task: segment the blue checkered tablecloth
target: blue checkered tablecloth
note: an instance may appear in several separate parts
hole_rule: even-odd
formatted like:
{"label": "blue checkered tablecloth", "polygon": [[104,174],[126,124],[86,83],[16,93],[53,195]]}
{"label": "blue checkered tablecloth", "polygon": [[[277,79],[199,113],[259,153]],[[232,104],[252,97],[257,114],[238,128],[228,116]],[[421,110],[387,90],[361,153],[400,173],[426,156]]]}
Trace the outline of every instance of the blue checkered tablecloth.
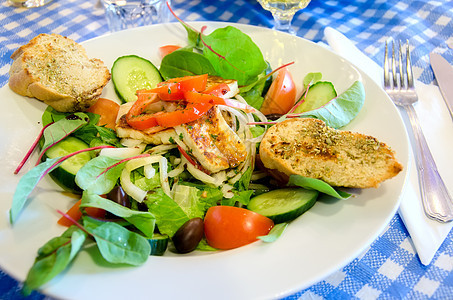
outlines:
{"label": "blue checkered tablecloth", "polygon": [[[415,64],[414,73],[419,80],[427,84],[435,82],[429,63],[428,54],[434,50],[442,54],[451,64],[453,57],[453,4],[451,0],[424,1],[370,0],[342,1],[330,0],[325,1],[313,0],[306,9],[296,14],[293,24],[299,36],[316,42],[323,41],[323,29],[328,26],[335,28],[352,40],[358,48],[379,63],[383,60],[383,42],[390,37],[397,39],[408,39],[413,46],[412,56]],[[287,298],[294,299],[453,299],[453,231],[448,235],[429,266],[422,265],[412,246],[410,237],[400,217],[396,214],[383,234],[370,245],[369,249],[346,266],[320,282]],[[13,51],[39,33],[56,33],[67,36],[79,42],[107,33],[108,29],[102,8],[94,9],[95,1],[69,0],[56,0],[45,7],[30,9],[16,9],[10,6],[3,0],[0,5],[0,86],[7,84],[10,56]],[[248,0],[194,1],[173,0],[172,4],[176,13],[185,21],[224,21],[244,23],[267,27],[273,27],[272,15],[262,9],[256,1]],[[22,299],[20,292],[20,283],[0,271],[0,299]],[[46,299],[45,295],[35,292],[28,299]]]}

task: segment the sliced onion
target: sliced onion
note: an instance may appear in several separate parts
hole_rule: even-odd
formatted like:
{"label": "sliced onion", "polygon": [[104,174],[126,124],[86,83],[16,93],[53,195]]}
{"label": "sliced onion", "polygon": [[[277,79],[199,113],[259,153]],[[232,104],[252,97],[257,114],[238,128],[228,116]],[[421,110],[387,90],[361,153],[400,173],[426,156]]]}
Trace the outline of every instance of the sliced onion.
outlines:
{"label": "sliced onion", "polygon": [[177,167],[172,170],[173,171],[168,172],[168,177],[172,178],[177,176],[181,174],[184,170],[184,168],[185,164],[181,162]]}
{"label": "sliced onion", "polygon": [[144,165],[144,174],[147,179],[150,179],[154,177],[156,173],[156,171],[154,167],[153,168],[152,164],[146,164],[148,165]]}
{"label": "sliced onion", "polygon": [[221,191],[223,195],[223,197],[229,199],[233,197],[234,195],[234,193],[230,191],[233,189],[233,186],[228,184],[223,184],[221,188]]}
{"label": "sliced onion", "polygon": [[162,154],[167,152],[172,149],[177,147],[178,146],[174,144],[168,145],[170,144],[163,144],[154,147],[146,151],[147,153],[154,154]]}
{"label": "sliced onion", "polygon": [[131,160],[126,163],[125,167],[129,172],[140,167],[150,164],[159,162],[159,160],[163,157],[160,155],[153,155],[151,156],[143,157]]}
{"label": "sliced onion", "polygon": [[142,140],[140,140],[129,138],[124,138],[122,139],[121,140],[121,144],[126,147],[131,148],[139,147],[144,149],[146,147],[146,143],[145,145]]}
{"label": "sliced onion", "polygon": [[124,167],[120,176],[120,182],[123,189],[126,193],[127,194],[135,200],[139,202],[142,202],[145,198],[147,194],[147,192],[141,189],[132,183],[130,179],[130,171],[129,171],[125,168]]}
{"label": "sliced onion", "polygon": [[100,155],[118,159],[123,159],[136,156],[143,152],[142,151],[142,150],[138,148],[103,148],[100,152],[99,156]]}
{"label": "sliced onion", "polygon": [[165,194],[167,194],[170,198],[171,196],[169,183],[168,176],[168,170],[167,172],[168,167],[168,163],[166,158],[165,157],[161,157],[159,160],[159,164],[160,180],[162,188]]}

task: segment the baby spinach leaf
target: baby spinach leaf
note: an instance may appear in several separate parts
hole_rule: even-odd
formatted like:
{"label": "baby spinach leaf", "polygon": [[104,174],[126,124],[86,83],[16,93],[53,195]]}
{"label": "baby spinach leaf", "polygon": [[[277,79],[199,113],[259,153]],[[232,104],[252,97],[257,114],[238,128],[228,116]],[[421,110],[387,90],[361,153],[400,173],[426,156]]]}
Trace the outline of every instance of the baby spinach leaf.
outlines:
{"label": "baby spinach leaf", "polygon": [[189,76],[206,74],[211,75],[217,75],[216,71],[209,60],[201,54],[190,51],[184,50],[179,50],[171,53],[165,56],[162,60],[161,65],[159,70],[163,78],[166,80],[177,77]]}
{"label": "baby spinach leaf", "polygon": [[116,184],[124,166],[124,162],[119,164],[120,160],[104,156],[99,156],[92,159],[88,162],[77,172],[75,181],[80,188],[84,190],[88,190],[91,192],[99,195],[106,194],[113,189]]}
{"label": "baby spinach leaf", "polygon": [[112,130],[103,126],[99,126],[94,124],[89,124],[79,129],[72,135],[82,140],[87,144],[92,145],[92,141],[98,139],[100,140],[102,144],[107,144],[112,145],[116,147],[122,147],[122,146],[114,130]]}
{"label": "baby spinach leaf", "polygon": [[161,234],[165,234],[172,237],[177,230],[186,222],[190,219],[183,210],[173,199],[168,196],[161,189],[157,189],[152,192],[148,194],[144,202],[147,206],[149,211],[155,216],[156,220],[156,224]]}
{"label": "baby spinach leaf", "polygon": [[130,209],[98,195],[88,191],[85,191],[82,196],[82,199],[80,207],[95,207],[103,209],[119,217],[123,218],[143,232],[145,236],[152,236],[154,232],[155,226],[155,218],[150,212],[146,212],[134,210]]}
{"label": "baby spinach leaf", "polygon": [[43,127],[47,125],[48,124],[59,121],[61,119],[65,118],[67,115],[67,113],[59,112],[50,106],[48,106],[44,112],[42,116],[42,123]]}
{"label": "baby spinach leaf", "polygon": [[355,118],[360,111],[365,101],[365,93],[363,85],[360,81],[355,81],[351,87],[342,94],[332,100],[325,105],[317,109],[298,114],[302,117],[312,117],[323,120],[329,127],[340,128],[348,124],[351,120]]}
{"label": "baby spinach leaf", "polygon": [[204,47],[203,48],[203,53],[213,66],[219,76],[228,79],[237,79],[239,85],[246,85],[256,80],[261,73],[268,67],[259,48],[250,37],[238,29],[231,26],[226,27],[217,29],[207,36],[203,36]]}
{"label": "baby spinach leaf", "polygon": [[70,263],[76,255],[81,249],[85,241],[87,234],[81,229],[75,226],[71,226],[59,237],[53,238],[38,250],[38,255],[33,265],[29,271],[25,280],[23,290],[26,295],[30,294],[31,291],[38,288],[52,279],[67,268]]}
{"label": "baby spinach leaf", "polygon": [[278,223],[280,224],[275,224],[274,226],[268,234],[264,236],[258,236],[258,239],[262,240],[263,242],[267,242],[267,243],[276,241],[281,236],[288,225],[288,223]]}
{"label": "baby spinach leaf", "polygon": [[136,233],[132,232],[121,226],[113,222],[105,222],[97,221],[89,217],[83,217],[83,224],[86,229],[95,239],[102,256],[109,262],[117,264],[122,263],[136,266],[144,264],[149,257],[151,249],[150,245],[144,237]]}
{"label": "baby spinach leaf", "polygon": [[47,173],[55,169],[58,165],[57,163],[60,158],[56,158],[52,159],[48,159],[40,164],[36,166],[21,177],[14,193],[13,198],[12,205],[10,211],[10,221],[12,225],[15,222],[19,214],[23,208],[28,198],[28,197],[39,182]]}
{"label": "baby spinach leaf", "polygon": [[334,188],[325,182],[321,180],[312,178],[305,177],[298,175],[291,175],[289,179],[288,186],[293,186],[295,185],[307,189],[316,190],[323,193],[333,197],[341,199],[346,199],[352,195],[343,191],[334,189]]}

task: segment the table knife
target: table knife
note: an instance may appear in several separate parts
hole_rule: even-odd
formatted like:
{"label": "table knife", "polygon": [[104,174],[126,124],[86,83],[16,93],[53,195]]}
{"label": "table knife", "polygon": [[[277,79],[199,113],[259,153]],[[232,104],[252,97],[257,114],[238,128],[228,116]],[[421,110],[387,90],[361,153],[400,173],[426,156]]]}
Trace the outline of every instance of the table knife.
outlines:
{"label": "table knife", "polygon": [[430,53],[430,62],[442,95],[446,103],[453,120],[453,68],[440,54],[434,53]]}

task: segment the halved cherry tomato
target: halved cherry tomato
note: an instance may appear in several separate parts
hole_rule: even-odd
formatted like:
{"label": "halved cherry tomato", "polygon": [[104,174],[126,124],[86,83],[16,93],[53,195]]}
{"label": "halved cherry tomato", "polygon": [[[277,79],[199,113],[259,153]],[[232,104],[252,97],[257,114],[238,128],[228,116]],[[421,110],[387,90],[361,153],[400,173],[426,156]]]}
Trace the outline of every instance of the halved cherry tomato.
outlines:
{"label": "halved cherry tomato", "polygon": [[147,129],[151,127],[157,126],[157,121],[153,114],[149,114],[145,113],[147,106],[154,102],[159,101],[157,94],[142,90],[137,92],[138,99],[134,103],[126,115],[126,122],[132,127],[138,130],[143,130]]}
{"label": "halved cherry tomato", "polygon": [[120,105],[117,103],[111,100],[103,98],[100,98],[86,111],[100,115],[100,118],[98,124],[99,126],[106,125],[104,126],[111,129],[115,129],[116,120]]}
{"label": "halved cherry tomato", "polygon": [[276,77],[272,83],[264,99],[264,101],[260,109],[261,112],[266,115],[271,114],[285,114],[294,106],[297,92],[295,84],[291,74],[287,68],[282,68],[284,69],[279,70]]}
{"label": "halved cherry tomato", "polygon": [[175,45],[167,45],[159,47],[159,54],[161,58],[161,59],[165,56],[181,48],[181,46]]}
{"label": "halved cherry tomato", "polygon": [[243,208],[228,206],[215,206],[208,209],[204,221],[204,228],[205,236],[209,245],[218,249],[231,249],[246,245],[256,241],[258,236],[267,235],[272,228],[274,224],[272,220],[266,217]]}
{"label": "halved cherry tomato", "polygon": [[[66,213],[68,215],[74,220],[77,221],[82,217],[82,212],[80,209],[81,199],[75,203]],[[103,209],[92,207],[87,207],[86,206],[85,211],[89,216],[96,218],[103,218],[105,215],[105,210]],[[56,222],[59,224],[68,227],[72,225],[73,225],[72,221],[67,218],[63,216]]]}
{"label": "halved cherry tomato", "polygon": [[176,110],[172,112],[159,112],[154,114],[154,115],[159,126],[166,127],[173,127],[193,121],[197,120],[207,112],[213,105],[209,103],[189,103],[184,110]]}

